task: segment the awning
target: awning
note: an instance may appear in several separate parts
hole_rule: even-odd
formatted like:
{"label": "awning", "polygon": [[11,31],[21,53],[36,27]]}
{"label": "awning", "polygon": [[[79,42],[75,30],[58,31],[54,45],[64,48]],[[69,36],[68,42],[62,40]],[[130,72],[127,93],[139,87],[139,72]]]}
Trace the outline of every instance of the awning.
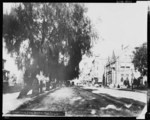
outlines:
{"label": "awning", "polygon": [[10,71],[4,69],[3,72],[11,73],[10,72]]}

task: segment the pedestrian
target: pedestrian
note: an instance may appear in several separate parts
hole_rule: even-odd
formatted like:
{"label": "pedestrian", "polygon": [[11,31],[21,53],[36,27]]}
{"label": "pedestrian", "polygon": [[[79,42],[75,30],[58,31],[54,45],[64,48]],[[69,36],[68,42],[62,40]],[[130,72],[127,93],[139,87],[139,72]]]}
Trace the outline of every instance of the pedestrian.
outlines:
{"label": "pedestrian", "polygon": [[121,78],[121,82],[125,81],[124,80],[122,76]]}
{"label": "pedestrian", "polygon": [[126,80],[126,84],[128,88],[130,87],[129,80],[127,76]]}

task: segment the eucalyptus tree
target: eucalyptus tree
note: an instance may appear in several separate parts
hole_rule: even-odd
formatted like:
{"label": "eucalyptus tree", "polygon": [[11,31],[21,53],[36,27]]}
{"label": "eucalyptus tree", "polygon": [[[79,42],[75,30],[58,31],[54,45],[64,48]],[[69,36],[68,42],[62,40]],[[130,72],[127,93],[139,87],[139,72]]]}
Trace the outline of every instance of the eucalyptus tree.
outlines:
{"label": "eucalyptus tree", "polygon": [[[11,10],[13,11],[9,14],[3,14],[3,37],[6,43],[6,47],[9,53],[16,57],[16,63],[19,69],[23,69],[26,71],[24,76],[24,80],[27,85],[22,91],[21,95],[26,95],[29,90],[33,88],[32,84],[34,80],[37,81],[36,76],[40,71],[43,71],[44,75],[49,77],[49,81],[57,79],[57,81],[62,80],[70,80],[79,76],[79,63],[81,60],[83,54],[90,54],[90,49],[92,45],[91,42],[97,38],[97,36],[93,30],[91,23],[89,19],[85,14],[87,10],[82,4],[74,3],[21,3]],[[37,84],[33,86],[39,86]]]}
{"label": "eucalyptus tree", "polygon": [[134,51],[133,52],[133,58],[132,62],[134,65],[135,69],[139,71],[141,74],[141,76],[147,75],[147,43],[143,43],[141,46]]}

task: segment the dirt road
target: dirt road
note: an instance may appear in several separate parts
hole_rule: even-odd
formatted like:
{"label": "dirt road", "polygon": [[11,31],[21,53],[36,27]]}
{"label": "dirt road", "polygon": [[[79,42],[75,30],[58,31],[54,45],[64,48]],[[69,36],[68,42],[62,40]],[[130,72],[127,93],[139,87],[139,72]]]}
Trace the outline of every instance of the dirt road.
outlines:
{"label": "dirt road", "polygon": [[53,111],[65,111],[65,116],[88,116],[113,117],[137,117],[141,112],[145,105],[145,103],[131,99],[125,98],[120,98],[111,96],[107,94],[102,93],[100,94],[92,93],[92,89],[83,89],[79,87],[62,87],[64,88],[60,88],[52,92],[50,92],[44,96],[40,97],[39,98],[22,105],[16,110],[24,110]]}

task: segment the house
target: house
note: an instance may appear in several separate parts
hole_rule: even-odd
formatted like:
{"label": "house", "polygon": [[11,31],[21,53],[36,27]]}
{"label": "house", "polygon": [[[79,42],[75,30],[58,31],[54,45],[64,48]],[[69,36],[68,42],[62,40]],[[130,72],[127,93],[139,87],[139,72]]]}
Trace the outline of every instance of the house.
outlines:
{"label": "house", "polygon": [[130,85],[132,84],[132,80],[134,76],[135,71],[134,70],[134,66],[132,62],[132,52],[134,49],[129,46],[125,46],[127,47],[122,48],[119,55],[117,56],[113,50],[113,52],[111,57],[108,57],[107,63],[106,63],[105,67],[105,71],[104,75],[105,79],[103,84],[109,86],[109,85],[113,85],[113,87],[122,86],[124,85],[124,81],[127,80],[128,80]]}
{"label": "house", "polygon": [[4,65],[5,65],[6,60],[4,58],[3,61],[3,69],[2,67],[3,71],[3,88],[7,87],[9,84],[9,80],[8,82],[9,79],[8,78],[10,71],[6,70]]}

